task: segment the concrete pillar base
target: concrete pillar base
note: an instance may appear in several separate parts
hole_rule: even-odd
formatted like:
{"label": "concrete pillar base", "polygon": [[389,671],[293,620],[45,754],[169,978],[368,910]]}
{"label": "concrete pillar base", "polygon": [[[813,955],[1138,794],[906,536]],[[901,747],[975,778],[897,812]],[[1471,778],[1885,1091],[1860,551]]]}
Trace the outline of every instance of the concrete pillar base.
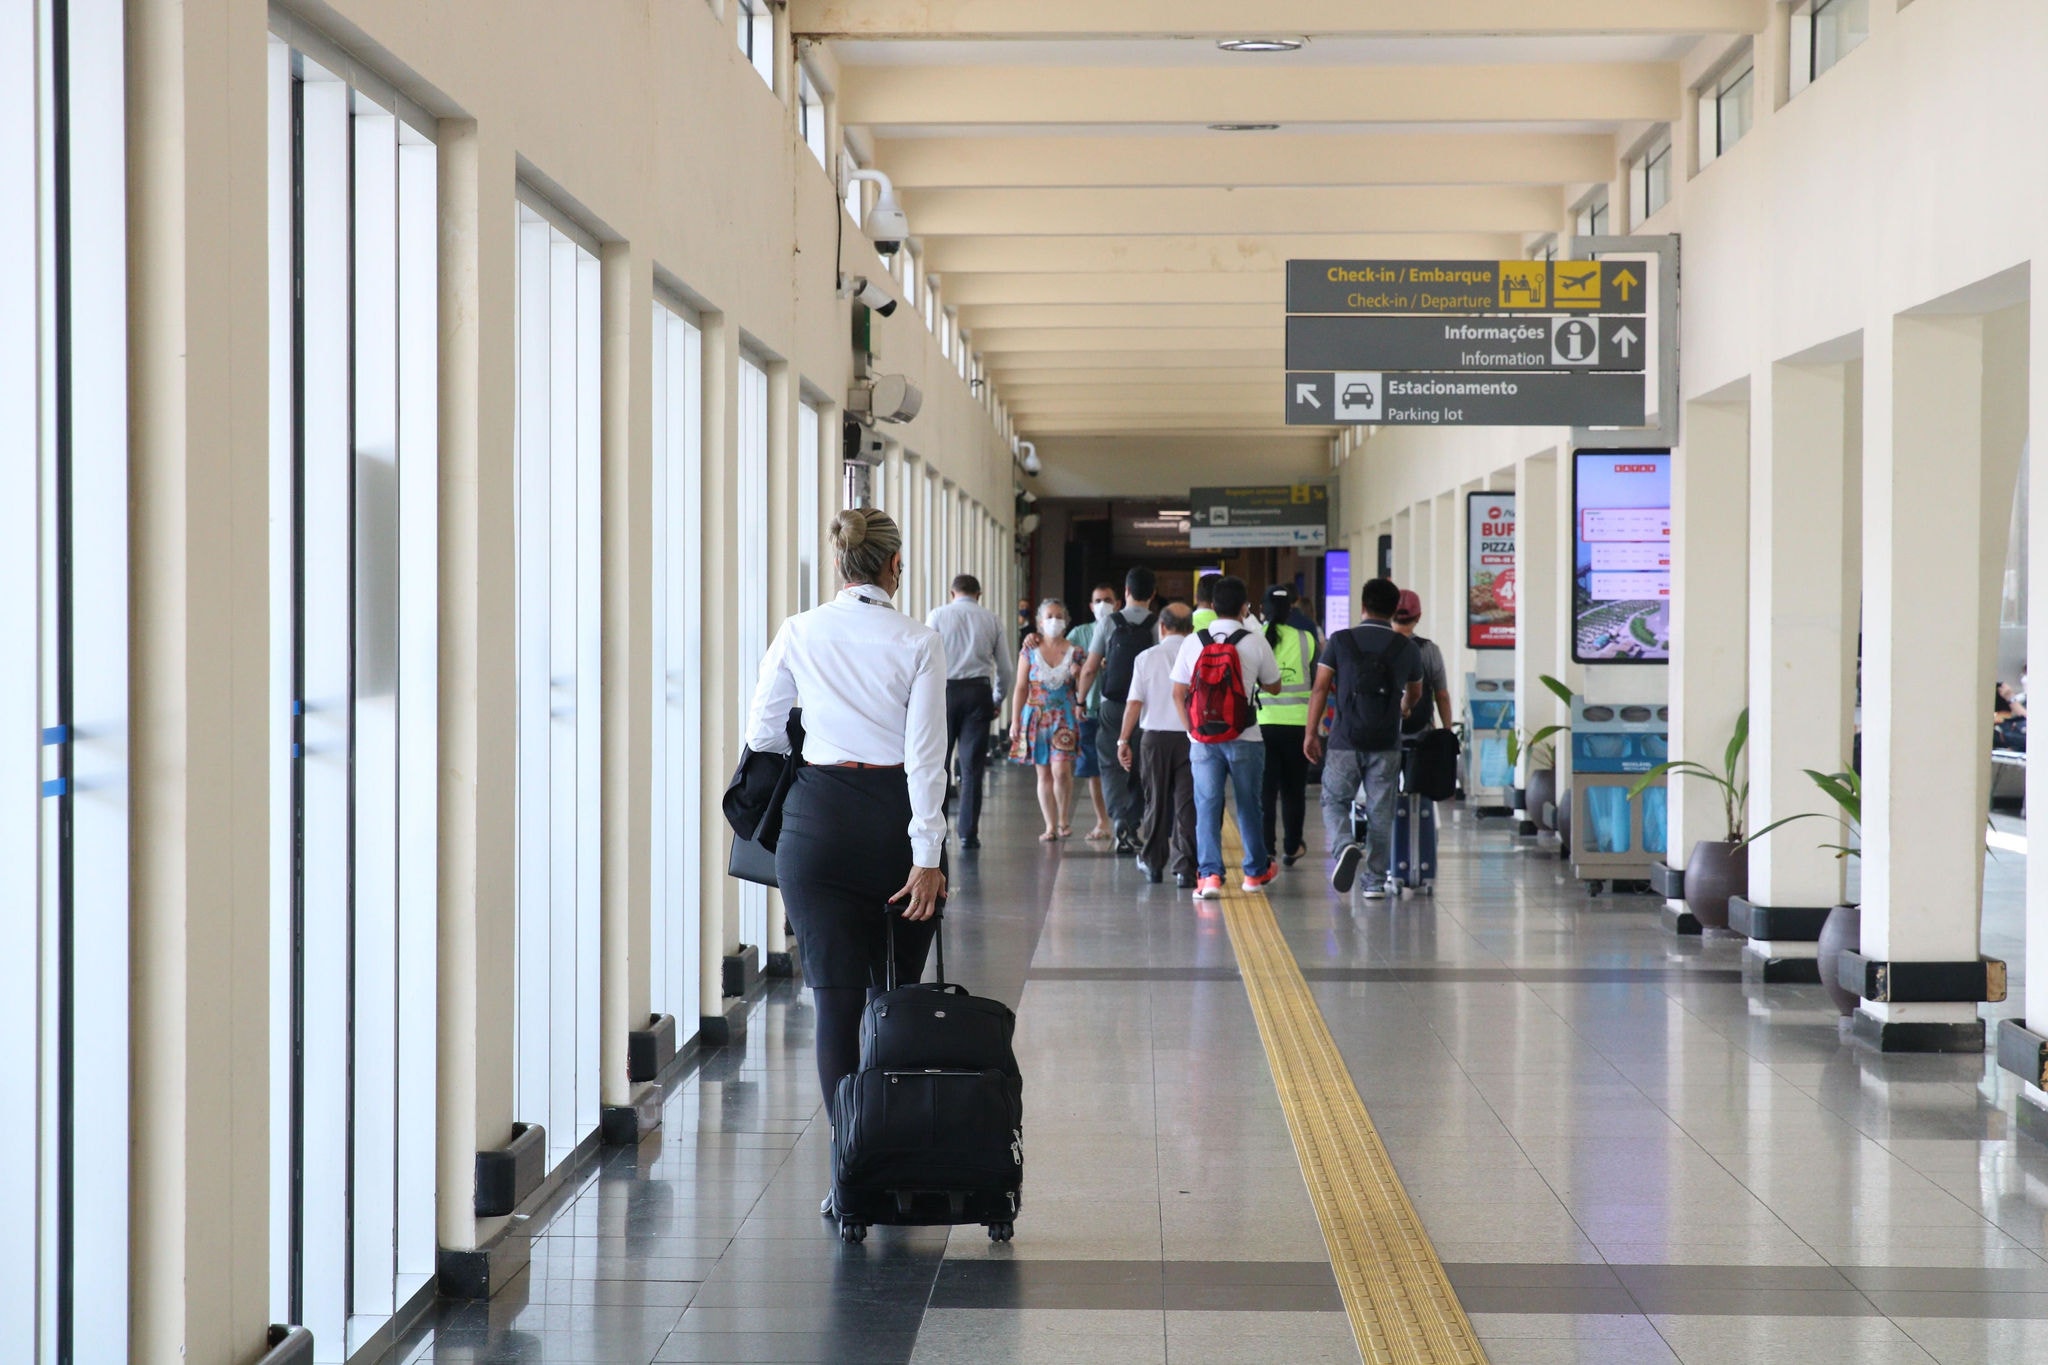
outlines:
{"label": "concrete pillar base", "polygon": [[1936,1053],[1981,1053],[1985,1046],[1985,1027],[1981,1018],[1964,1021],[1920,1020],[1885,1020],[1860,1007],[1854,1013],[1851,1030],[1855,1038],[1883,1052]]}
{"label": "concrete pillar base", "polygon": [[1820,976],[1815,944],[1796,941],[1751,940],[1744,947],[1741,965],[1745,980],[1768,984],[1820,984]]}
{"label": "concrete pillar base", "polygon": [[721,1014],[701,1016],[698,1043],[703,1047],[723,1047],[739,1041],[745,1037],[747,1011],[744,999],[735,999],[725,1006]]}
{"label": "concrete pillar base", "polygon": [[1660,912],[1660,920],[1666,931],[1679,936],[1701,936],[1703,928],[1700,921],[1679,901],[1666,901]]}
{"label": "concrete pillar base", "polygon": [[601,1109],[599,1130],[603,1144],[609,1147],[632,1147],[661,1126],[663,1108],[660,1087],[652,1082],[634,1085],[630,1102],[622,1105],[607,1105]]}

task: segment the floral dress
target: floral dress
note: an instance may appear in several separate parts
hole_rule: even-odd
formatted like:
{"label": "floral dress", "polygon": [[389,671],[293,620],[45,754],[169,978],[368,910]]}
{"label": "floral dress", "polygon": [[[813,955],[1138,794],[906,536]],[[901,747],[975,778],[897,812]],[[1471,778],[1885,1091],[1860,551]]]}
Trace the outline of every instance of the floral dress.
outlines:
{"label": "floral dress", "polygon": [[1030,651],[1023,718],[1013,745],[1012,757],[1019,762],[1042,767],[1056,759],[1074,760],[1079,750],[1079,707],[1075,689],[1075,664],[1082,654],[1072,647],[1058,666],[1047,662],[1041,648]]}

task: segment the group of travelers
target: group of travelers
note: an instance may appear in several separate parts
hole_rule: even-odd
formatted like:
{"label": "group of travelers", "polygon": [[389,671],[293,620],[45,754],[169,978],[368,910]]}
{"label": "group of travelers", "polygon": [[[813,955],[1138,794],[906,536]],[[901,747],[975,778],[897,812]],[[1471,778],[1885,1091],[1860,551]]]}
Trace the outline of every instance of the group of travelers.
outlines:
{"label": "group of travelers", "polygon": [[[948,890],[948,777],[958,759],[958,846],[975,850],[989,731],[1006,696],[1012,758],[1035,765],[1046,841],[1069,836],[1074,779],[1095,756],[1106,832],[1153,883],[1170,872],[1201,901],[1222,896],[1226,789],[1234,803],[1244,890],[1260,890],[1304,855],[1305,788],[1318,762],[1337,890],[1348,892],[1361,860],[1369,871],[1365,895],[1385,895],[1391,810],[1404,728],[1451,719],[1441,654],[1412,638],[1421,602],[1383,578],[1364,586],[1364,625],[1324,641],[1285,586],[1270,589],[1254,614],[1244,580],[1228,575],[1204,578],[1194,604],[1155,601],[1153,572],[1131,569],[1121,591],[1097,589],[1091,620],[1078,628],[1057,598],[1040,603],[1012,673],[1005,633],[969,574],[953,579],[953,598],[921,625],[893,607],[904,572],[901,531],[885,511],[861,507],[835,516],[830,535],[844,587],[831,601],[782,621],[762,663],[727,811],[738,833],[772,852],[773,872],[816,999],[817,1074],[827,1101],[859,1065],[862,1010],[886,980],[920,980]],[[1353,800],[1363,804],[1368,848],[1353,839]]]}
{"label": "group of travelers", "polygon": [[1234,809],[1242,851],[1242,889],[1259,890],[1305,855],[1306,788],[1320,769],[1335,888],[1348,893],[1363,861],[1369,898],[1383,897],[1388,886],[1393,808],[1404,740],[1452,719],[1442,652],[1413,634],[1422,610],[1418,595],[1376,578],[1363,593],[1364,624],[1326,643],[1287,585],[1272,586],[1254,611],[1243,579],[1221,574],[1201,577],[1194,605],[1158,600],[1154,572],[1141,566],[1128,572],[1122,590],[1102,584],[1091,595],[1092,620],[1075,625],[1064,601],[1041,601],[1025,630],[1008,717],[1011,759],[1035,767],[1045,843],[1070,838],[1076,781],[1086,784],[1098,808],[1094,838],[1112,841],[1155,884],[1169,875],[1201,900],[1221,897],[1225,871],[1221,826],[1226,804]]}

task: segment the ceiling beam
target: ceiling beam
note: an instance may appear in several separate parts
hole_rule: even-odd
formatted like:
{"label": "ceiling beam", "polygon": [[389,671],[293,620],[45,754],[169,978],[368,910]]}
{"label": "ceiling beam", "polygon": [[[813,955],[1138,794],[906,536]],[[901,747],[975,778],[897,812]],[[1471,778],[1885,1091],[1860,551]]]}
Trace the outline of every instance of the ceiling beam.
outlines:
{"label": "ceiling beam", "polygon": [[[1048,393],[1071,393],[1097,388],[1131,385],[1202,386],[1227,386],[1267,381],[1279,370],[1271,363],[1225,367],[1208,364],[1130,366],[1118,368],[1073,368],[1017,371],[998,385],[1005,403]],[[1197,352],[1196,359],[1208,359]]]}
{"label": "ceiling beam", "polygon": [[996,380],[999,396],[1009,382],[1029,382],[1045,372],[1080,370],[1092,372],[1171,368],[1219,369],[1276,372],[1285,368],[1284,346],[1233,348],[1221,343],[1216,349],[1147,350],[1143,349],[997,353],[984,356],[988,372]]}
{"label": "ceiling beam", "polygon": [[1284,323],[1284,306],[1277,302],[1253,303],[1118,303],[1100,304],[1001,304],[964,307],[960,310],[961,323],[979,343],[984,336],[1003,329],[1064,327],[1087,328],[1179,327],[1229,331],[1246,327],[1268,327]]}
{"label": "ceiling beam", "polygon": [[1234,349],[1261,349],[1278,351],[1284,348],[1284,322],[1265,328],[1239,328],[1227,333],[1193,332],[1178,328],[1088,328],[997,329],[973,339],[975,349],[991,356],[1019,352],[1056,352],[1127,349],[1139,351],[1214,350],[1222,342]]}
{"label": "ceiling beam", "polygon": [[[1270,420],[1256,421],[1240,417],[1164,414],[1148,415],[1092,414],[1055,418],[1037,418],[1017,423],[1024,439],[1035,439],[1038,435],[1112,433],[1181,432],[1214,434],[1247,433],[1266,435],[1285,433],[1287,428],[1276,403],[1274,416]],[[1334,432],[1322,427],[1322,439],[1326,442]]]}
{"label": "ceiling beam", "polygon": [[907,192],[903,197],[910,224],[918,234],[938,237],[984,235],[1258,235],[1372,233],[1523,233],[1554,229],[1565,212],[1562,191],[1550,186],[1398,187],[1290,187],[1244,192],[1221,188],[1079,189],[941,189]]}
{"label": "ceiling beam", "polygon": [[1093,273],[1089,274],[957,273],[946,276],[942,289],[946,302],[965,313],[982,305],[1009,304],[1084,304],[1147,303],[1264,304],[1277,307],[1284,305],[1285,281],[1279,270],[1260,274]]}
{"label": "ceiling beam", "polygon": [[1672,120],[1681,110],[1681,82],[1673,62],[1422,66],[1418,65],[1254,67],[1192,70],[1160,67],[846,66],[838,106],[842,123],[901,127],[942,125],[1205,124],[1228,122],[1325,123],[1498,122],[1593,120],[1612,122]]}
{"label": "ceiling beam", "polygon": [[876,163],[900,189],[1000,187],[1081,187],[1349,185],[1572,184],[1602,182],[1613,176],[1617,156],[1612,136],[1599,134],[1455,133],[1378,133],[1157,135],[1153,136],[1045,136],[887,139],[877,142]]}
{"label": "ceiling beam", "polygon": [[1433,0],[1219,0],[872,0],[790,0],[790,26],[797,34],[866,39],[1002,38],[1012,39],[1188,37],[1218,39],[1256,34],[1331,36],[1754,33],[1764,28],[1769,0],[1459,0],[1454,4]]}
{"label": "ceiling beam", "polygon": [[[1200,273],[1283,272],[1288,259],[1511,259],[1523,255],[1521,234],[1510,232],[1470,233],[1356,233],[1309,232],[1299,236],[1226,234],[1175,236],[1109,234],[1086,236],[1021,235],[942,238],[925,241],[920,254],[925,271],[942,276],[968,272],[1073,272]],[[1547,231],[1562,225],[1564,215],[1561,211]]]}

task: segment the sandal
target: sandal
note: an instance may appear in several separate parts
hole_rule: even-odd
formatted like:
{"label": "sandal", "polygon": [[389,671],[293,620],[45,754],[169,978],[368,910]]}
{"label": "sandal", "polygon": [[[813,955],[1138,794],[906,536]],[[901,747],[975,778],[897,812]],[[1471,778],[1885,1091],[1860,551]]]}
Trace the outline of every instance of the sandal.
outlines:
{"label": "sandal", "polygon": [[1038,837],[1038,841],[1050,843],[1056,841],[1059,836],[1055,831],[1049,830]]}
{"label": "sandal", "polygon": [[1062,825],[1058,827],[1057,837],[1063,840],[1071,837],[1073,832],[1070,825]]}

